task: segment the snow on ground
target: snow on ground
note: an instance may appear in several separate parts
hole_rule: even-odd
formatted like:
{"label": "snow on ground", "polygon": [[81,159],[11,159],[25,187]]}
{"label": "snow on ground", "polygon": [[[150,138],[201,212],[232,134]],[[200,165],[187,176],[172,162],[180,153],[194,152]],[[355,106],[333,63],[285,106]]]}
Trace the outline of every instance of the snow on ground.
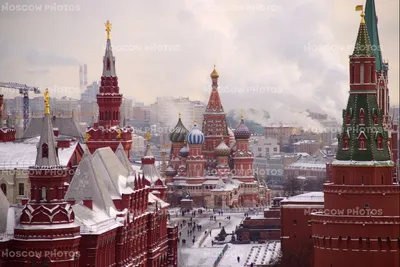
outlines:
{"label": "snow on ground", "polygon": [[[218,266],[219,267],[243,267],[248,256],[252,248],[255,244],[243,244],[237,245],[229,244],[229,248],[228,248]],[[237,257],[240,257],[240,262],[237,261]]]}
{"label": "snow on ground", "polygon": [[223,247],[214,247],[212,248],[180,248],[178,255],[178,267],[212,267],[219,255],[222,251]]}

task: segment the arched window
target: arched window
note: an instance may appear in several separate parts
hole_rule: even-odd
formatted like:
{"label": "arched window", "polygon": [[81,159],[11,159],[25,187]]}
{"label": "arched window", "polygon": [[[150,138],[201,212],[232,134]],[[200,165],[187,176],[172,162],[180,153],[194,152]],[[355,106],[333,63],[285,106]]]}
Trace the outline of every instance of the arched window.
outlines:
{"label": "arched window", "polygon": [[42,146],[42,158],[48,158],[48,147],[47,143],[43,143]]}
{"label": "arched window", "polygon": [[347,133],[344,133],[343,136],[343,148],[341,149],[345,150],[348,150],[349,148],[349,137]]}
{"label": "arched window", "polygon": [[41,190],[41,200],[46,200],[47,194],[47,192],[46,187],[42,187]]}
{"label": "arched window", "polygon": [[361,125],[365,125],[365,114],[364,109],[361,108],[360,110],[359,119],[359,124]]}
{"label": "arched window", "polygon": [[110,68],[110,60],[111,59],[107,58],[107,63],[106,70],[108,70],[109,72]]}
{"label": "arched window", "polygon": [[2,183],[0,187],[1,187],[1,189],[6,197],[7,195],[7,185],[4,183]]}
{"label": "arched window", "polygon": [[367,150],[366,149],[366,137],[364,133],[365,132],[361,132],[358,138],[358,150],[363,151]]}
{"label": "arched window", "polygon": [[383,139],[381,134],[379,132],[377,139],[377,149],[379,150],[383,150]]}

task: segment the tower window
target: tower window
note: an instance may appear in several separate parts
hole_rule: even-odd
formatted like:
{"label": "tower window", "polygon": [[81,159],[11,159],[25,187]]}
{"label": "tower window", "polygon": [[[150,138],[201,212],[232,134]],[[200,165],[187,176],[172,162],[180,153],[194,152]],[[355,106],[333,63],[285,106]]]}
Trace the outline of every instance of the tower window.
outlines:
{"label": "tower window", "polygon": [[342,184],[345,184],[345,178],[343,174],[342,179]]}
{"label": "tower window", "polygon": [[18,186],[19,194],[20,196],[24,195],[24,183],[19,183],[19,188]]}
{"label": "tower window", "polygon": [[381,183],[383,186],[384,182],[384,178],[382,174],[381,179]]}
{"label": "tower window", "polygon": [[361,176],[361,184],[364,185],[364,176]]}
{"label": "tower window", "polygon": [[48,158],[48,147],[47,143],[43,143],[45,144],[42,144],[42,158]]}
{"label": "tower window", "polygon": [[364,133],[365,132],[361,132],[358,138],[358,149],[361,150],[366,150],[366,137]]}
{"label": "tower window", "polygon": [[46,193],[47,195],[46,187],[42,187],[41,190],[41,200],[46,200]]}
{"label": "tower window", "polygon": [[360,110],[359,119],[359,123],[360,125],[364,125],[365,123],[365,114],[364,109],[362,109]]}
{"label": "tower window", "polygon": [[349,148],[349,138],[347,133],[344,133],[343,138],[343,147],[342,149],[344,150],[348,150]]}
{"label": "tower window", "polygon": [[360,67],[360,84],[364,84],[365,77],[364,76],[364,64],[361,64]]}
{"label": "tower window", "polygon": [[382,135],[380,134],[378,134],[377,141],[377,149],[379,150],[383,150],[383,144]]}
{"label": "tower window", "polygon": [[110,68],[110,60],[111,59],[107,58],[107,63],[106,70],[108,70],[109,72]]}

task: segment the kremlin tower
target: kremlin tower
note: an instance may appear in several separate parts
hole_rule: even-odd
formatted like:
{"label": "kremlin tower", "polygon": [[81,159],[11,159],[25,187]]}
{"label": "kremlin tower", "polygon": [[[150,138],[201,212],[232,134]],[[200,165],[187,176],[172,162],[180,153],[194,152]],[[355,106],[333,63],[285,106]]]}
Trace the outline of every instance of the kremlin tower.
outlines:
{"label": "kremlin tower", "polygon": [[[343,132],[338,136],[339,144],[336,158],[331,167],[331,180],[324,185],[325,212],[312,213],[312,235],[314,246],[314,266],[346,267],[355,266],[399,266],[400,250],[399,238],[400,234],[400,197],[399,184],[393,182],[392,173],[394,163],[391,158],[388,134],[384,127],[385,123],[385,112],[378,106],[376,84],[376,59],[370,41],[363,13],[353,54],[350,57],[350,89],[347,107],[343,112]],[[362,6],[358,6],[356,10],[362,11]]]}
{"label": "kremlin tower", "polygon": [[388,132],[388,143],[391,154],[391,158],[395,165],[393,169],[393,175],[394,181],[397,181],[398,173],[398,168],[396,166],[398,158],[398,125],[393,123],[393,119],[390,113],[390,105],[388,83],[388,76],[389,64],[383,61],[378,31],[378,18],[376,12],[374,0],[366,0],[365,17],[366,25],[375,58],[376,84],[378,107],[382,110],[383,118],[383,125]]}
{"label": "kremlin tower", "polygon": [[106,25],[107,39],[105,55],[103,59],[103,71],[101,79],[101,85],[99,89],[99,94],[97,94],[97,101],[99,108],[99,114],[98,123],[93,124],[93,127],[89,127],[86,132],[86,144],[92,154],[96,149],[104,147],[111,147],[114,152],[115,152],[119,144],[121,143],[128,157],[130,157],[130,151],[132,143],[132,136],[133,128],[129,127],[120,128],[120,108],[122,101],[122,94],[119,93],[118,80],[116,73],[115,62],[115,58],[113,55],[110,37],[111,25],[109,21],[107,21]]}

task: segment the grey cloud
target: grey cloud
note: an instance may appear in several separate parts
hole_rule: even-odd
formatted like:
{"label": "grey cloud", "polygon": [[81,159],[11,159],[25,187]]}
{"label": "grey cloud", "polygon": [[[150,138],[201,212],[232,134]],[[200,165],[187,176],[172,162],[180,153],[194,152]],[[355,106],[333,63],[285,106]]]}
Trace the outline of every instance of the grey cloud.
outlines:
{"label": "grey cloud", "polygon": [[54,53],[47,53],[41,52],[34,50],[32,50],[27,53],[26,58],[26,62],[31,65],[42,66],[71,66],[78,65],[79,61],[71,57],[66,57],[60,56]]}

